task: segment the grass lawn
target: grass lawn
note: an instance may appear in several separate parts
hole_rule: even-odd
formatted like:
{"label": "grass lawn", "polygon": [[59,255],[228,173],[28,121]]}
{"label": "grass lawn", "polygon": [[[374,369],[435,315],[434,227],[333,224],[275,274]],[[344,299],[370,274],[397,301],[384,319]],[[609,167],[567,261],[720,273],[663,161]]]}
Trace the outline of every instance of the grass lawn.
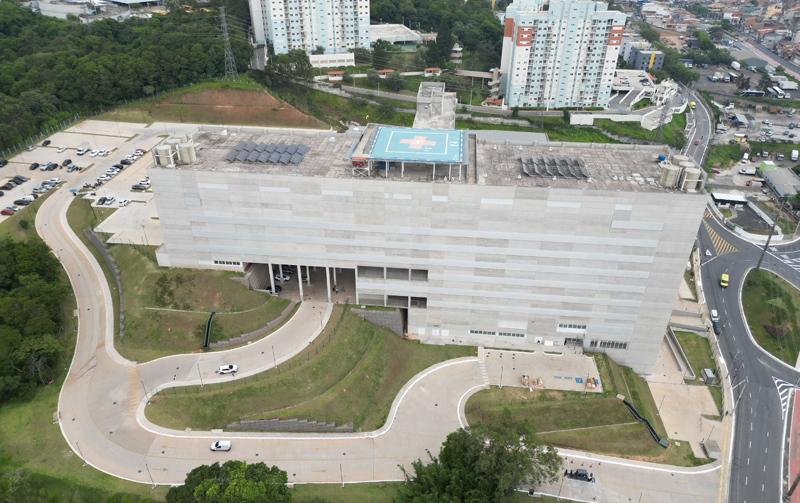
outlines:
{"label": "grass lawn", "polygon": [[[344,312],[344,306],[336,305],[322,336],[310,344],[306,352],[281,365],[278,370],[272,370],[242,380],[215,386],[179,388],[153,398],[145,411],[149,420],[162,426],[179,429],[190,427],[194,429],[224,428],[247,414],[249,419],[273,417],[306,419],[343,424],[351,421],[357,431],[371,431],[383,425],[393,400],[403,385],[419,372],[432,365],[448,359],[474,355],[473,347],[424,345],[401,339],[391,332],[361,320],[350,312]],[[339,330],[334,329],[341,318]]]}
{"label": "grass lawn", "polygon": [[[251,312],[239,314],[218,314],[212,326],[212,342],[226,339],[258,329],[277,317],[288,304],[288,300],[249,290],[230,279],[242,273],[218,271],[159,268],[152,260],[155,247],[120,245],[110,245],[109,249],[120,270],[125,316],[124,338],[117,341],[117,350],[126,358],[141,362],[168,355],[198,350],[202,344],[207,314],[148,310],[143,307],[167,308],[197,311],[235,312],[258,308]],[[68,210],[67,217],[71,227],[95,256],[105,271],[105,265],[96,250],[80,231],[93,224],[95,216],[102,219],[110,209],[91,207],[88,200],[76,197]],[[118,318],[117,305],[118,301],[112,276],[106,271],[115,302],[115,317]]]}
{"label": "grass lawn", "polygon": [[[658,134],[658,129],[651,131],[646,130],[638,122],[616,122],[609,119],[598,119],[594,121],[594,125],[612,134],[647,140],[655,140]],[[673,115],[672,121],[664,127],[663,136],[663,142],[679,149],[683,147],[686,141],[684,133],[686,125],[685,113]]]}
{"label": "grass lawn", "polygon": [[[693,381],[685,381],[691,385],[696,385],[705,386],[701,377],[701,372],[703,368],[718,369],[712,355],[709,341],[705,338],[701,337],[694,333],[690,332],[674,332],[682,348],[697,379]],[[707,386],[714,399],[721,417],[722,409],[722,389],[716,386]]]}
{"label": "grass lawn", "polygon": [[688,269],[684,271],[684,278],[691,291],[693,298],[696,299],[696,295],[697,290],[694,275],[693,269]]}
{"label": "grass lawn", "polygon": [[509,408],[515,420],[529,419],[534,420],[538,433],[569,429],[611,425],[632,422],[636,420],[619,399],[596,393],[587,393],[552,390],[535,390],[531,392],[524,388],[507,387],[503,388],[493,387],[472,395],[466,404],[467,418],[470,423],[493,419],[502,412],[504,408]]}
{"label": "grass lawn", "polygon": [[704,167],[707,172],[712,168],[725,169],[730,167],[735,163],[740,163],[743,155],[743,153],[739,144],[732,145],[712,146],[709,149],[709,153]]}
{"label": "grass lawn", "polygon": [[456,120],[456,129],[495,130],[532,132],[538,132],[547,134],[550,141],[561,141],[595,143],[622,143],[606,135],[598,129],[590,127],[575,127],[565,123],[563,117],[544,117],[544,129],[540,128],[541,118],[526,118],[531,122],[531,126],[518,126],[487,124],[468,120]]}
{"label": "grass lawn", "polygon": [[[490,421],[504,408],[508,408],[515,419],[533,419],[542,441],[555,446],[680,466],[696,466],[711,461],[694,457],[687,443],[676,444],[674,440],[666,450],[656,443],[644,424],[637,421],[616,395],[635,396],[628,399],[644,417],[648,418],[660,436],[666,437],[665,429],[656,413],[655,403],[646,381],[631,372],[628,367],[620,367],[605,354],[595,353],[595,359],[603,386],[603,393],[586,393],[551,390],[535,390],[531,392],[523,388],[493,388],[475,393],[466,404],[467,420],[473,424],[479,421]],[[592,428],[585,430],[573,430],[577,428]]]}
{"label": "grass lawn", "polygon": [[[747,275],[742,293],[742,303],[750,332],[761,347],[776,357],[792,366],[796,363],[800,346],[800,320],[797,309],[800,304],[800,291],[771,272],[751,270]],[[777,335],[782,334],[781,339],[769,334],[767,327]]]}
{"label": "grass lawn", "polygon": [[[397,493],[400,483],[393,483],[372,483],[346,484],[344,488],[339,484],[295,484],[293,491],[293,502],[298,503],[315,503],[321,501],[325,501],[329,503],[393,503]],[[516,502],[532,501],[525,493],[517,492],[511,501]],[[558,499],[547,496],[543,496],[533,500],[537,503],[555,503]]]}
{"label": "grass lawn", "polygon": [[[0,225],[0,237],[7,236],[16,241],[23,241],[29,238],[38,238],[34,223],[38,209],[43,203],[55,191],[51,190],[38,198],[31,204],[14,215],[7,217]],[[10,205],[12,201],[10,201],[6,204]]]}
{"label": "grass lawn", "polygon": [[[71,291],[63,307],[65,324],[64,331],[56,334],[59,341],[65,348],[54,368],[62,372],[50,385],[39,387],[29,399],[8,401],[0,405],[0,455],[11,456],[0,460],[0,474],[21,474],[20,491],[14,501],[73,501],[77,502],[104,501],[110,497],[126,498],[132,503],[144,498],[163,500],[167,490],[164,486],[151,491],[149,485],[128,482],[103,473],[89,466],[83,467],[83,462],[68,446],[58,425],[52,423],[53,413],[58,409],[58,396],[75,348],[77,324],[72,316],[77,304]],[[23,237],[39,239],[30,226]],[[18,220],[15,216],[3,223],[18,227]],[[22,494],[28,499],[19,499]],[[64,274],[64,282],[69,282]]]}

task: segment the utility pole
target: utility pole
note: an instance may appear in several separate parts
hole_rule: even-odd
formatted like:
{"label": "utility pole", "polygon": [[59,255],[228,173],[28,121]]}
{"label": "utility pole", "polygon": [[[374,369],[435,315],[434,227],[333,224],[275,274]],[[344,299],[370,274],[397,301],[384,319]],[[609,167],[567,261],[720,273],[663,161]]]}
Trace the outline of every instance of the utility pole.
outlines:
{"label": "utility pole", "polygon": [[770,229],[770,233],[762,251],[760,255],[759,260],[755,268],[755,270],[759,271],[764,257],[768,248],[775,229],[778,223],[783,206],[785,202],[782,202],[779,208],[775,221],[773,225]]}
{"label": "utility pole", "polygon": [[238,73],[229,40],[225,12],[225,7],[219,7],[220,13],[221,26],[223,34],[225,59],[225,74],[226,78],[230,77],[234,78],[238,77]]}
{"label": "utility pole", "polygon": [[730,412],[733,414],[741,401],[741,398],[746,387],[747,383],[746,381],[744,385],[742,388],[732,411]]}

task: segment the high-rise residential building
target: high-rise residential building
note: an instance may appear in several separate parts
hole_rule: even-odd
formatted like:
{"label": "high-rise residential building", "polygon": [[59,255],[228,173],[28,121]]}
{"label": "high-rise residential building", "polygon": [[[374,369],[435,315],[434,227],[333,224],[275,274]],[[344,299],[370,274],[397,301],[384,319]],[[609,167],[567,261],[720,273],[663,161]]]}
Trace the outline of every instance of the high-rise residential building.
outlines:
{"label": "high-rise residential building", "polygon": [[298,49],[310,52],[320,46],[324,48],[326,54],[336,54],[345,53],[354,48],[370,48],[370,0],[318,0],[305,2],[296,0],[249,0],[252,21],[256,43],[262,45],[272,45],[275,54],[284,54],[291,50]]}
{"label": "high-rise residential building", "polygon": [[607,3],[582,0],[551,0],[546,11],[544,0],[516,0],[506,11],[501,69],[504,73],[505,102],[509,106],[558,108],[567,107],[607,107],[610,97],[612,81],[616,67],[626,16],[622,12],[606,10]]}

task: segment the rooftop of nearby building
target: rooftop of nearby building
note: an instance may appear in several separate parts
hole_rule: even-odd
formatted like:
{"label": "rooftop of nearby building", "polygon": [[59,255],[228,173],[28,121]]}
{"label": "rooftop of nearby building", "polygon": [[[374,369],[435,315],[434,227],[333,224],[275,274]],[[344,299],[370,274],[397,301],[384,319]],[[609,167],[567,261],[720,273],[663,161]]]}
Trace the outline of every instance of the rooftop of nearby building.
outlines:
{"label": "rooftop of nearby building", "polygon": [[393,44],[397,43],[406,42],[416,44],[420,44],[424,41],[422,35],[418,32],[414,31],[402,24],[374,24],[370,26],[370,37],[372,44],[379,40],[384,40]]}
{"label": "rooftop of nearby building", "polygon": [[[565,143],[540,141],[538,136],[507,138],[499,138],[484,131],[469,132],[453,131],[424,131],[371,124],[365,127],[353,128],[345,134],[320,131],[302,131],[286,129],[231,127],[224,136],[221,126],[203,126],[192,136],[197,148],[197,161],[191,164],[178,164],[175,168],[228,173],[245,172],[308,177],[353,178],[359,176],[354,172],[353,159],[372,159],[372,168],[367,177],[414,182],[456,183],[490,185],[654,192],[664,192],[660,184],[661,170],[657,157],[668,154],[666,148],[651,146]],[[305,152],[295,163],[239,160],[230,161],[225,159],[241,142],[248,147],[240,152],[257,153],[265,146],[293,145]],[[411,159],[411,153],[401,168],[401,158],[389,150],[403,144],[410,151],[418,144],[440,141],[452,142],[453,152],[457,152],[457,141],[467,141],[462,147],[463,157],[438,160],[433,153],[422,152]],[[399,132],[410,135],[405,145],[400,137],[393,143],[387,141],[375,150],[376,140],[381,135],[395,135]],[[378,169],[378,161],[394,159],[399,160],[389,163],[389,171]],[[459,162],[465,163],[458,177]],[[523,169],[523,157],[530,176]],[[432,162],[437,162],[434,172]]]}

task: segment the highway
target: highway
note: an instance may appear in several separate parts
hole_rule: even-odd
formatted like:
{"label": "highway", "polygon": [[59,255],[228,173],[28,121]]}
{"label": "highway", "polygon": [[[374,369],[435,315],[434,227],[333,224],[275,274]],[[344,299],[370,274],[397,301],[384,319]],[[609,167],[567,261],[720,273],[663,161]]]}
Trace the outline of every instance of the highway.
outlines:
{"label": "highway", "polygon": [[[687,141],[684,153],[690,157],[701,166],[711,138],[713,122],[709,113],[705,106],[702,105],[701,99],[697,96],[693,90],[681,85],[682,90],[683,89],[688,101],[697,103],[697,107],[693,111],[695,119],[695,127]],[[695,141],[699,141],[699,145],[694,145]]]}
{"label": "highway", "polygon": [[[736,406],[736,415],[730,485],[730,502],[778,502],[781,497],[781,473],[784,421],[782,406],[788,404],[788,392],[800,376],[798,372],[773,358],[755,344],[746,325],[741,305],[741,293],[747,272],[756,266],[762,249],[728,231],[708,211],[698,234],[698,242],[701,254],[701,277],[703,293],[709,309],[718,310],[723,330],[720,340],[721,349],[730,370],[735,400],[742,400]],[[778,251],[766,253],[761,267],[781,276],[800,288],[800,274],[782,255],[800,258],[800,242],[772,247]],[[720,287],[720,278],[723,273],[730,275],[730,286],[724,289]],[[775,379],[792,384],[779,389]],[[725,404],[728,411],[732,409],[731,404]]]}

